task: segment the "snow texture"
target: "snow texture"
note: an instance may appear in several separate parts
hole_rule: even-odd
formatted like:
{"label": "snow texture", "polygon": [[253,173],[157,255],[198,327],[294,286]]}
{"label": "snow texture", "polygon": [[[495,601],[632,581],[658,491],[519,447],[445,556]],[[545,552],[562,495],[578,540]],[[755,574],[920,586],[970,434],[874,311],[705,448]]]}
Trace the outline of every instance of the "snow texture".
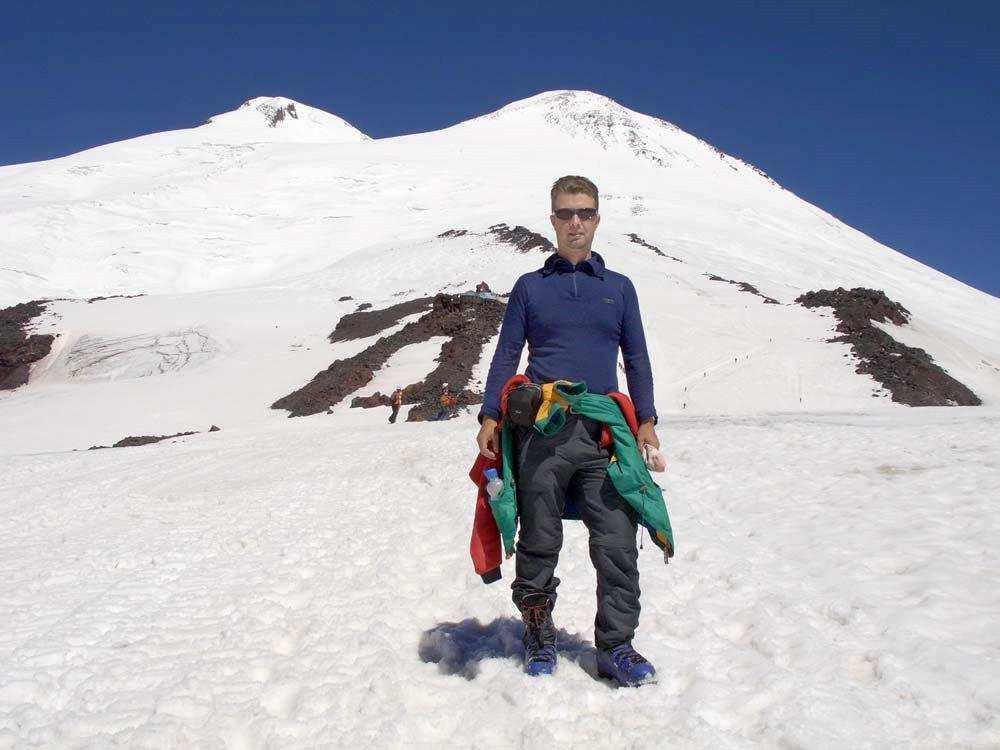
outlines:
{"label": "snow texture", "polygon": [[362,418],[341,430],[322,420],[286,420],[273,428],[206,434],[137,449],[4,457],[0,524],[5,575],[0,583],[0,746],[126,747],[519,746],[538,748],[601,745],[712,747],[991,747],[1000,740],[997,664],[1000,575],[996,545],[1000,416],[994,410],[932,408],[879,414],[819,414],[673,419],[668,427],[666,485],[679,538],[679,556],[667,567],[649,542],[640,554],[644,609],[636,644],[660,669],[659,685],[621,691],[596,678],[592,644],[593,577],[582,527],[570,523],[560,564],[562,661],[554,679],[531,679],[520,672],[518,632],[506,582],[486,587],[472,571],[467,550],[473,503],[465,468],[475,424],[469,416],[450,422],[388,425]]}

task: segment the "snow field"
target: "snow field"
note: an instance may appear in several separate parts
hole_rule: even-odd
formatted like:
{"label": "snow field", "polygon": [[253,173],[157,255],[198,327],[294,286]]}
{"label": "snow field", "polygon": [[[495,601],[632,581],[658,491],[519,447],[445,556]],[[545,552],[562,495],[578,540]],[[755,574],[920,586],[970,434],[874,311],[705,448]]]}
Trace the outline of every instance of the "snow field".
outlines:
{"label": "snow field", "polygon": [[880,414],[790,414],[672,419],[660,428],[670,466],[663,480],[678,538],[678,555],[668,567],[648,540],[640,554],[644,608],[636,645],[659,667],[659,685],[619,691],[593,677],[594,581],[582,526],[568,521],[556,618],[566,648],[554,679],[532,679],[520,673],[517,623],[509,599],[510,561],[501,582],[487,587],[472,572],[468,544],[474,495],[465,473],[474,456],[475,423],[469,415],[444,423],[380,425],[358,411],[196,436],[143,448],[3,457],[4,492],[0,496],[0,621],[0,747],[356,747],[567,747],[593,744],[721,747],[991,747],[1000,741],[997,619],[1000,612],[1000,560],[992,501],[1000,492],[996,409],[897,409]]}

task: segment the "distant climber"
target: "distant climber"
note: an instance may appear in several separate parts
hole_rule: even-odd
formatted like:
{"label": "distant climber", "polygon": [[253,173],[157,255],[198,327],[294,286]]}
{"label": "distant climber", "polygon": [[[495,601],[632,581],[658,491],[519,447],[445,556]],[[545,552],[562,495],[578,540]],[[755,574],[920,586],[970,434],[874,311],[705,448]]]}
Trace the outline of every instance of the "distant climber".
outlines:
{"label": "distant climber", "polygon": [[391,413],[388,420],[391,425],[395,423],[398,413],[402,404],[402,390],[397,386],[391,395],[390,398]]}
{"label": "distant climber", "polygon": [[435,420],[449,419],[456,415],[457,401],[457,397],[451,391],[448,383],[442,383],[442,391],[439,398],[439,409],[435,417]]}

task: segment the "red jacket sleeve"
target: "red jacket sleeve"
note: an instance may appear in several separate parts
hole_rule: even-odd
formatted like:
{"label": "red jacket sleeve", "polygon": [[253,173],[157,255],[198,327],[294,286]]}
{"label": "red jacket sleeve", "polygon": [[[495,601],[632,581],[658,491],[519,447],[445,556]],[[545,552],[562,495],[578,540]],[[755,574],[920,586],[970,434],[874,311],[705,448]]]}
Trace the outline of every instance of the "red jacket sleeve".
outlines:
{"label": "red jacket sleeve", "polygon": [[[485,470],[491,468],[502,469],[502,454],[496,459],[490,459],[479,453],[469,473],[469,477],[477,487],[476,505],[470,544],[470,552],[476,573],[480,575],[487,584],[500,579],[500,567],[502,560],[502,544],[500,531],[496,524],[489,501],[484,474]],[[507,397],[510,391],[522,383],[529,382],[527,377],[519,374],[512,377],[504,385],[501,395],[501,419],[506,410]]]}
{"label": "red jacket sleeve", "polygon": [[[620,392],[613,391],[606,394],[613,399],[619,406],[633,435],[637,436],[639,427],[636,412],[633,404],[628,395]],[[602,430],[601,447],[611,447],[613,444],[613,438],[609,427],[605,425]]]}

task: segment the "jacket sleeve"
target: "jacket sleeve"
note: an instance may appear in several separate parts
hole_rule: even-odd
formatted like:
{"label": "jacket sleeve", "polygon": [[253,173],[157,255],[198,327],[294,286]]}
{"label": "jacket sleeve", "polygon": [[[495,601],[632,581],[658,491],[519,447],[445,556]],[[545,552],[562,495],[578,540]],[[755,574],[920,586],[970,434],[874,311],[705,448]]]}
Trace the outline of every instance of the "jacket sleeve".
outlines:
{"label": "jacket sleeve", "polygon": [[624,361],[625,371],[629,394],[635,405],[639,424],[653,418],[655,424],[658,420],[654,404],[653,383],[650,361],[646,344],[636,291],[630,279],[626,279],[624,291],[625,301],[624,317],[620,343]]}
{"label": "jacket sleeve", "polygon": [[479,422],[482,423],[484,416],[499,420],[500,395],[505,383],[515,374],[526,339],[527,327],[527,303],[524,279],[522,276],[515,284],[508,300],[501,327],[499,339],[490,367],[486,383],[483,406],[479,415]]}

